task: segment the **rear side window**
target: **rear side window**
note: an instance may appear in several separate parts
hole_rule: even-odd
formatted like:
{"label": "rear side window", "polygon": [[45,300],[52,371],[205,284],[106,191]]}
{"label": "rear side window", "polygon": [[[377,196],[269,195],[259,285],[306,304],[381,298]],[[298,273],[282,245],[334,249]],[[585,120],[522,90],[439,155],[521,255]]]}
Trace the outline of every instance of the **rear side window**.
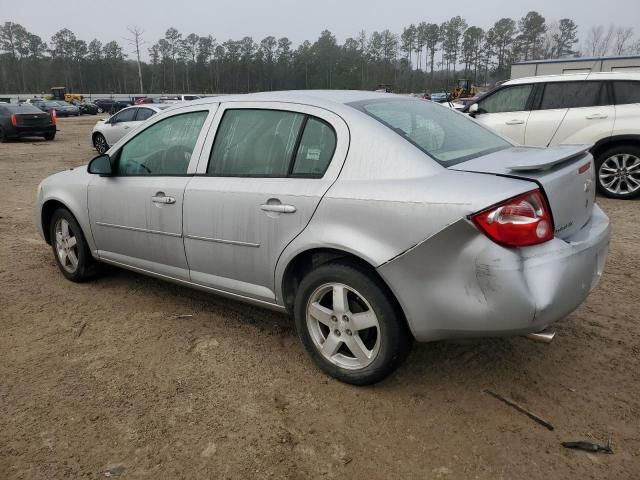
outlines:
{"label": "rear side window", "polygon": [[148,108],[139,108],[138,111],[136,118],[136,121],[142,121],[146,120],[155,114],[155,111],[152,110]]}
{"label": "rear side window", "polygon": [[307,122],[300,143],[296,156],[292,171],[292,175],[297,176],[322,176],[330,162],[336,147],[336,139],[334,131],[329,125],[324,122],[314,118],[310,118]]}
{"label": "rear side window", "polygon": [[542,100],[539,108],[542,110],[553,109],[577,108],[606,105],[607,101],[606,88],[604,82],[588,81],[581,81],[579,82],[553,82],[545,84]]}
{"label": "rear side window", "polygon": [[613,87],[614,95],[616,104],[627,104],[640,103],[640,82],[634,81],[613,81]]}
{"label": "rear side window", "polygon": [[336,144],[335,133],[329,125],[319,119],[295,112],[260,109],[230,109],[225,112],[218,129],[210,157],[207,174],[215,176],[272,177],[298,176],[303,177],[321,177],[330,163]]}
{"label": "rear side window", "polygon": [[485,98],[478,103],[480,113],[493,113],[508,112],[523,111],[527,110],[527,102],[534,86],[529,84],[527,85],[518,85],[506,87]]}

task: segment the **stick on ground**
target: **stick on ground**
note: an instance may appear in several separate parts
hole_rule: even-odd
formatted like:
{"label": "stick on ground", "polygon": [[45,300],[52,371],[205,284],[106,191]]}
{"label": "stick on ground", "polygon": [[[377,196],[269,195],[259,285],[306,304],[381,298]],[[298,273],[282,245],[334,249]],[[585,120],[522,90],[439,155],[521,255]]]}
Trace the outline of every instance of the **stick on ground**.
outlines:
{"label": "stick on ground", "polygon": [[550,430],[554,430],[554,426],[549,422],[534,414],[515,402],[489,389],[485,389],[484,392],[494,397],[517,410],[538,423],[543,426]]}

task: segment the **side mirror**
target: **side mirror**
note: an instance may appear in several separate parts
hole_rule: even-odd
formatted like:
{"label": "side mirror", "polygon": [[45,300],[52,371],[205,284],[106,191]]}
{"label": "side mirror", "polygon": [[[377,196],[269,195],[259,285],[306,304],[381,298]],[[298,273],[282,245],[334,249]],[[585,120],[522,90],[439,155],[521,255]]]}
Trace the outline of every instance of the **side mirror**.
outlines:
{"label": "side mirror", "polygon": [[88,167],[88,173],[93,174],[97,174],[101,176],[111,176],[114,174],[112,165],[110,157],[106,154],[102,154],[94,158],[89,162]]}
{"label": "side mirror", "polygon": [[471,105],[468,110],[468,113],[472,115],[475,115],[479,113],[479,107],[477,103],[475,103]]}

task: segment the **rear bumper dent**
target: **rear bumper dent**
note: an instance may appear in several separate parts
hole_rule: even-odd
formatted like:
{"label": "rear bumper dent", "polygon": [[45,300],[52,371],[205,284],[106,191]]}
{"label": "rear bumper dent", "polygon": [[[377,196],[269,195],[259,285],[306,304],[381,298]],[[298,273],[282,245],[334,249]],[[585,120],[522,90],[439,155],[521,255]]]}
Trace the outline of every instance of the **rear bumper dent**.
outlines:
{"label": "rear bumper dent", "polygon": [[590,219],[584,227],[566,240],[556,238],[544,244],[520,249],[508,249],[493,243],[465,220],[461,220],[400,256],[377,269],[396,296],[403,309],[415,338],[419,341],[427,341],[460,337],[516,335],[539,331],[548,325],[566,316],[581,304],[600,279],[606,262],[610,233],[609,219],[596,204]]}

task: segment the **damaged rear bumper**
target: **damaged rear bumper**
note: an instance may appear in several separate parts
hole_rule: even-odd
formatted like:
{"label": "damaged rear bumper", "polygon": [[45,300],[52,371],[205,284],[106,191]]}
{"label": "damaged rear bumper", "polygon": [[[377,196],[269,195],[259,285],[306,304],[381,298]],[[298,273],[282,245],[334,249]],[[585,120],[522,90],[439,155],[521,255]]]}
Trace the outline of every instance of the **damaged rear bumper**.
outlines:
{"label": "damaged rear bumper", "polygon": [[378,270],[396,296],[403,309],[415,338],[419,341],[466,337],[516,335],[539,331],[549,324],[566,316],[581,304],[600,279],[607,257],[610,232],[609,219],[599,207],[595,204],[591,217],[582,229],[567,239],[556,238],[543,244],[519,249],[506,248],[495,244],[465,220],[461,220],[399,256],[380,266]]}

